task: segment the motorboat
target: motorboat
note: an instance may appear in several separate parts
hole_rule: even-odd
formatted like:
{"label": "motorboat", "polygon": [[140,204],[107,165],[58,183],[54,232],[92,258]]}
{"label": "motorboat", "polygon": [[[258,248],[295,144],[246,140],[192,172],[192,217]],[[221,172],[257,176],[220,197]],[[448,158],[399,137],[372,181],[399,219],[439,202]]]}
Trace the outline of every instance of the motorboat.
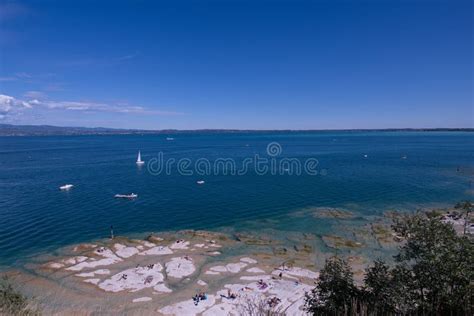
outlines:
{"label": "motorboat", "polygon": [[117,194],[113,197],[118,198],[133,199],[138,197],[138,195],[134,193],[130,193],[132,194]]}
{"label": "motorboat", "polygon": [[60,190],[67,190],[71,189],[74,185],[70,184],[66,184],[64,185],[59,187]]}

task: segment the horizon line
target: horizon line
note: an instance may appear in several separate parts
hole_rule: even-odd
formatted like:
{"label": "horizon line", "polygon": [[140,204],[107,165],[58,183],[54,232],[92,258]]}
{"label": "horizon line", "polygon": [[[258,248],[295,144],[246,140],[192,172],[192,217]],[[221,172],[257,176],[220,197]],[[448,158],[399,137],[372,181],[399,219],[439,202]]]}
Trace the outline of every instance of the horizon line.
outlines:
{"label": "horizon line", "polygon": [[148,129],[126,128],[104,127],[99,126],[95,127],[75,126],[66,126],[42,124],[16,124],[0,123],[0,127],[14,127],[18,128],[25,127],[34,127],[72,129],[97,130],[140,132],[191,132],[202,131],[243,132],[269,132],[273,131],[290,132],[301,132],[324,131],[401,131],[403,130],[407,131],[411,130],[415,131],[420,130],[430,131],[443,130],[455,130],[474,131],[474,127],[402,127],[380,128],[336,128],[314,129],[250,129],[228,128],[209,128],[187,129],[163,128],[165,129]]}

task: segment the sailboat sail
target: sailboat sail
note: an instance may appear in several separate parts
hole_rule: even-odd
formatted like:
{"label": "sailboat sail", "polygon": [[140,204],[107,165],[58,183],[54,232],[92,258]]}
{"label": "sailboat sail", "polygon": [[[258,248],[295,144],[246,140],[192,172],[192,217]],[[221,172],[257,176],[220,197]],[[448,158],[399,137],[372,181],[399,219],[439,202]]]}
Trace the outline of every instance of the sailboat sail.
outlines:
{"label": "sailboat sail", "polygon": [[136,163],[138,164],[142,164],[145,162],[141,160],[141,154],[139,150],[138,155]]}

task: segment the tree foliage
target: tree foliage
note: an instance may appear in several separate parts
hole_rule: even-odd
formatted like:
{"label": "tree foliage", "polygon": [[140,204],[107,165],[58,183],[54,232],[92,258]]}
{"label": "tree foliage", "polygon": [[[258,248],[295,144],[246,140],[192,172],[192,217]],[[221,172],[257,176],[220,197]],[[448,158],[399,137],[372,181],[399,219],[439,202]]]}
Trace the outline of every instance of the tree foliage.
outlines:
{"label": "tree foliage", "polygon": [[308,312],[315,314],[327,315],[336,314],[344,314],[351,313],[352,307],[352,299],[357,296],[357,288],[354,284],[353,275],[348,264],[342,259],[338,257],[332,257],[326,261],[325,268],[321,271],[319,281],[315,289],[310,293],[306,295],[306,307]]}
{"label": "tree foliage", "polygon": [[285,314],[281,307],[273,307],[268,304],[268,299],[261,297],[249,297],[241,301],[238,305],[238,314],[241,316],[285,316]]}
{"label": "tree foliage", "polygon": [[393,287],[394,278],[388,265],[384,262],[380,260],[376,260],[373,266],[368,268],[364,279],[365,287],[361,290],[362,296],[361,300],[367,303],[367,309],[376,313],[391,313],[395,311],[397,293]]}
{"label": "tree foliage", "polygon": [[394,224],[394,231],[406,239],[395,259],[397,263],[396,270],[400,273],[398,285],[402,287],[404,293],[411,296],[417,304],[416,311],[423,313],[433,313],[437,312],[456,313],[472,309],[472,302],[474,274],[474,248],[472,243],[466,235],[458,236],[450,224],[443,223],[439,218],[427,217],[422,214],[406,217]]}

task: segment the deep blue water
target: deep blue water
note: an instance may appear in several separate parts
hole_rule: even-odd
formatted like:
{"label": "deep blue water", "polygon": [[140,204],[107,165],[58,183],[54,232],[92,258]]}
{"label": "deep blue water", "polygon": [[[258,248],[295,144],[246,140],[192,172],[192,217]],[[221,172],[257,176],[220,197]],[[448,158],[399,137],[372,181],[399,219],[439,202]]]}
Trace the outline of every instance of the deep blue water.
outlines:
{"label": "deep blue water", "polygon": [[[454,132],[314,132],[300,133],[177,134],[174,141],[167,141],[165,135],[13,137],[0,137],[0,264],[11,265],[39,252],[52,250],[65,245],[108,236],[110,224],[114,226],[116,234],[124,235],[182,229],[220,229],[226,227],[237,229],[268,224],[281,231],[316,230],[318,223],[308,221],[304,218],[289,218],[288,214],[307,207],[318,206],[344,207],[366,215],[379,214],[391,208],[410,209],[426,205],[449,205],[463,199],[473,199],[471,183],[474,173],[474,133]],[[190,159],[192,167],[198,158],[208,158],[211,164],[217,158],[233,158],[239,166],[245,158],[257,155],[268,158],[266,147],[269,142],[279,142],[283,152],[276,158],[289,157],[303,160],[317,158],[319,175],[259,175],[252,171],[242,175],[179,175],[175,167],[169,175],[151,175],[146,165],[139,169],[135,163],[137,151],[141,150],[143,159],[148,161],[162,151],[164,160],[186,158]],[[114,199],[115,194],[135,192],[140,196],[134,202]],[[59,191],[59,186],[70,182],[76,186],[68,192]],[[205,180],[205,185],[197,185],[196,180]]]}

